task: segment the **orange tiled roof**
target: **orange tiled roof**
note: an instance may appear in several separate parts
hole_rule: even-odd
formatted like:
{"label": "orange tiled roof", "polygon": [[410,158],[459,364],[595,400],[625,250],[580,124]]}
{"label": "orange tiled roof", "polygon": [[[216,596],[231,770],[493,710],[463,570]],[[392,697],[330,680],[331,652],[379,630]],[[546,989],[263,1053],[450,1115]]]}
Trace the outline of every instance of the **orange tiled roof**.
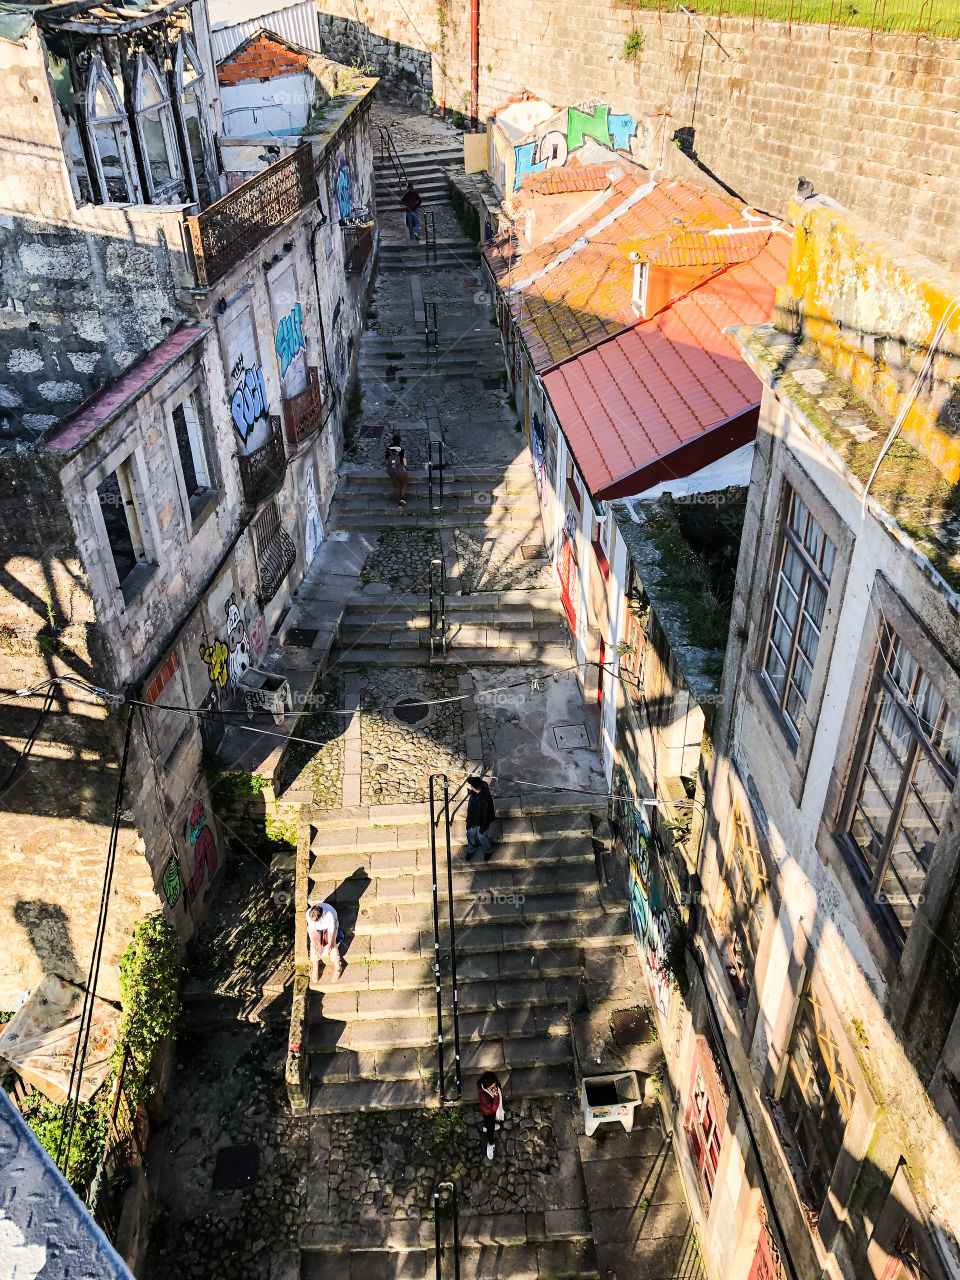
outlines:
{"label": "orange tiled roof", "polygon": [[[636,323],[637,317],[632,306],[634,262],[628,253],[661,265],[723,267],[755,257],[769,238],[769,224],[762,232],[743,222],[741,202],[696,183],[674,180],[651,185],[645,175],[629,174],[615,183],[607,200],[566,234],[510,261],[501,255],[498,281],[507,294],[511,312],[521,330],[535,367],[541,372]],[[734,234],[708,235],[711,230],[737,227]]]}
{"label": "orange tiled roof", "polygon": [[602,191],[612,184],[606,172],[612,165],[598,165],[584,166],[569,164],[564,166],[546,170],[542,173],[525,175],[521,183],[521,191],[533,196],[551,195],[582,191],[583,192]]}

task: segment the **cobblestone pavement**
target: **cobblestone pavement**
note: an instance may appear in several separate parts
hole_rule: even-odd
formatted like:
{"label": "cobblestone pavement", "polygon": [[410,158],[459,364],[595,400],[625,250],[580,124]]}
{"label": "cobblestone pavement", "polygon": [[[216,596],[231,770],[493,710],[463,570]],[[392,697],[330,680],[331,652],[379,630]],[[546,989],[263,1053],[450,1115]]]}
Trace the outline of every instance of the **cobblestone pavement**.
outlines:
{"label": "cobblestone pavement", "polygon": [[547,588],[552,586],[552,568],[545,555],[535,559],[525,559],[521,549],[525,545],[542,548],[542,533],[538,516],[531,516],[531,530],[527,533],[517,532],[506,535],[486,536],[483,530],[459,528],[455,530],[454,537],[461,568],[461,590],[465,592]]}
{"label": "cobblestone pavement", "polygon": [[339,807],[342,803],[342,785],[344,762],[343,734],[346,717],[324,714],[320,707],[324,705],[334,708],[343,706],[342,682],[338,672],[328,676],[319,688],[314,688],[313,696],[317,710],[297,722],[297,735],[321,744],[316,746],[305,743],[290,743],[286,756],[282,789],[312,792],[316,804],[324,808]]}
{"label": "cobblestone pavement", "polygon": [[[365,587],[374,583],[391,588],[391,599],[395,602],[406,592],[425,592],[429,587],[429,560],[440,555],[441,547],[439,533],[435,530],[415,528],[386,529],[378,536],[376,546],[370,554],[360,576],[361,585]],[[398,523],[402,522],[402,515],[398,514]]]}
{"label": "cobblestone pavement", "polygon": [[361,723],[361,796],[363,804],[375,804],[426,800],[430,773],[446,773],[455,786],[466,776],[464,731],[462,704],[458,700],[428,708],[427,718],[412,726],[402,723],[392,712],[400,699],[429,700],[456,696],[460,691],[457,670],[449,667],[436,670],[376,668],[366,667],[362,672],[361,693],[363,712]]}
{"label": "cobblestone pavement", "polygon": [[461,144],[464,132],[438,115],[428,115],[401,104],[383,101],[377,98],[371,107],[371,127],[375,135],[378,124],[389,126],[395,144],[400,151],[424,150],[437,147],[450,147]]}

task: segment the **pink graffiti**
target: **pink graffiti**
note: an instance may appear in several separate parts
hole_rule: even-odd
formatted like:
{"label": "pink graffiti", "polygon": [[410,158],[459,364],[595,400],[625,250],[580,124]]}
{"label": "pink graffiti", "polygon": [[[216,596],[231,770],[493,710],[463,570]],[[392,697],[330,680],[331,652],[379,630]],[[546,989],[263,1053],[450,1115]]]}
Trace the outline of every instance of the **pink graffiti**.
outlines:
{"label": "pink graffiti", "polygon": [[261,616],[257,616],[250,628],[249,635],[249,640],[251,651],[256,659],[260,658],[264,650],[265,644],[263,632],[263,620]]}
{"label": "pink graffiti", "polygon": [[217,869],[218,857],[214,835],[206,822],[205,806],[202,800],[198,799],[194,803],[186,828],[186,835],[189,841],[194,847],[195,857],[193,874],[189,886],[191,900],[195,900],[203,886],[205,879],[212,879]]}

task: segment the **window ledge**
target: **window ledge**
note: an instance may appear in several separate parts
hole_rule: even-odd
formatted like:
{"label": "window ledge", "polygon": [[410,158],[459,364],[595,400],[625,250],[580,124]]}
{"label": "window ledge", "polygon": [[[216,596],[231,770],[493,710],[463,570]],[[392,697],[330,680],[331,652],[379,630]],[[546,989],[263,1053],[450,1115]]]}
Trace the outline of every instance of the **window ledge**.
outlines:
{"label": "window ledge", "polygon": [[192,536],[206,521],[218,505],[219,497],[219,490],[215,488],[207,488],[190,499],[189,506],[191,522],[189,531]]}
{"label": "window ledge", "polygon": [[143,592],[157,570],[158,566],[145,562],[137,565],[126,577],[120,585],[120,591],[125,607],[129,607]]}

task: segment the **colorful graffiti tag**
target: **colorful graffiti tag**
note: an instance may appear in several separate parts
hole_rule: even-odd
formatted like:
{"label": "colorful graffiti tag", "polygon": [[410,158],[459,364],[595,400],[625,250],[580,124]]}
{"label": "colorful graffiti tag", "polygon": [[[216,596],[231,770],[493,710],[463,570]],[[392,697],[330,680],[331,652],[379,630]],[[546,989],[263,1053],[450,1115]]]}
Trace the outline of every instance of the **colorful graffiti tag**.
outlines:
{"label": "colorful graffiti tag", "polygon": [[251,368],[245,366],[241,360],[237,362],[232,371],[232,377],[236,387],[231,402],[231,412],[234,424],[245,445],[255,423],[268,415],[268,400],[262,365]]}
{"label": "colorful graffiti tag", "polygon": [[196,798],[186,825],[185,836],[194,849],[194,870],[188,887],[191,900],[195,900],[203,886],[205,879],[212,879],[217,869],[218,861],[216,843],[213,833],[208,825],[203,801]]}
{"label": "colorful graffiti tag", "polygon": [[341,218],[349,217],[353,209],[352,180],[346,159],[342,157],[337,172],[335,184],[335,194]]}
{"label": "colorful graffiti tag", "polygon": [[324,538],[324,532],[317,499],[314,469],[312,465],[306,472],[306,513],[305,536],[305,561],[309,564],[312,560]]}
{"label": "colorful graffiti tag", "polygon": [[161,884],[168,907],[174,907],[181,897],[181,889],[182,889],[178,859],[175,854],[169,858],[162,875]]}
{"label": "colorful graffiti tag", "polygon": [[672,931],[668,915],[661,897],[657,876],[652,873],[650,853],[651,838],[641,813],[635,811],[635,828],[629,853],[630,881],[630,907],[633,930],[647,972],[654,1001],[662,1019],[668,1016],[671,980],[667,960]]}
{"label": "colorful graffiti tag", "polygon": [[542,499],[545,479],[545,437],[543,425],[538,414],[535,413],[532,418],[531,447],[534,473],[539,497]]}
{"label": "colorful graffiti tag", "polygon": [[249,630],[249,641],[250,651],[255,661],[259,661],[265,649],[264,625],[262,616],[258,614],[255,618]]}
{"label": "colorful graffiti tag", "polygon": [[[515,189],[519,189],[523,177],[565,165],[572,154],[590,139],[613,151],[631,152],[631,144],[644,127],[630,114],[612,112],[607,104],[599,104],[587,111],[571,106],[567,111],[566,128],[549,128],[538,139],[515,146]],[[639,139],[642,147],[650,138]]]}
{"label": "colorful graffiti tag", "polygon": [[226,687],[228,676],[229,652],[225,643],[221,639],[216,639],[211,646],[200,645],[200,657],[207,666],[210,681],[221,689]]}
{"label": "colorful graffiti tag", "polygon": [[230,685],[236,686],[243,674],[250,667],[248,640],[245,624],[235,597],[232,593],[225,606],[228,655],[228,674]]}
{"label": "colorful graffiti tag", "polygon": [[281,378],[285,375],[293,360],[305,347],[302,310],[301,304],[297,301],[288,314],[279,321],[275,337],[275,347],[280,366]]}

